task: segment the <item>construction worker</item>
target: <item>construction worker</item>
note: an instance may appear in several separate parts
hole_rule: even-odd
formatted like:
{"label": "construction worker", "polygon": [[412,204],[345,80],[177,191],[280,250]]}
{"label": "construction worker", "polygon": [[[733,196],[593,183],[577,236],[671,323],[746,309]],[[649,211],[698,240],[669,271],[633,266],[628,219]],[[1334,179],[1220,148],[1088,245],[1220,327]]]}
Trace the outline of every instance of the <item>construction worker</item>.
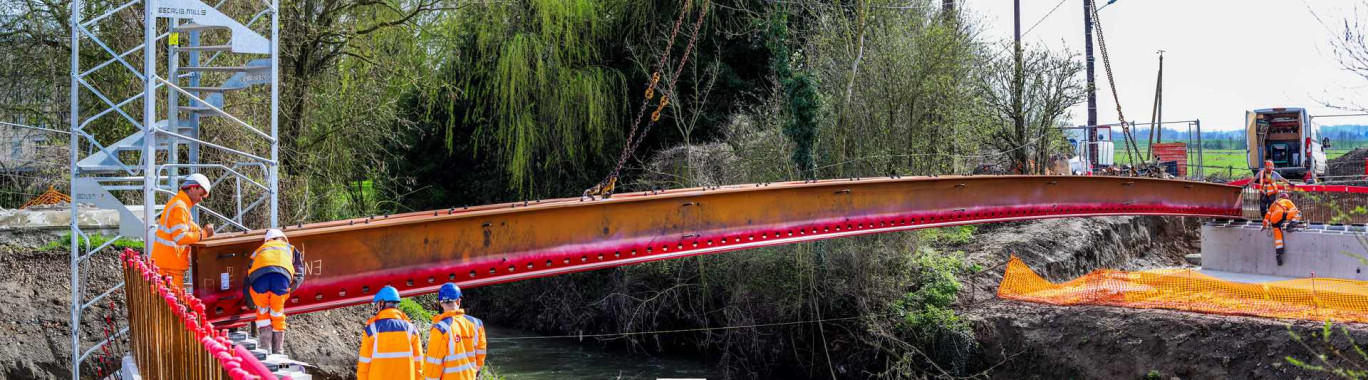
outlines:
{"label": "construction worker", "polygon": [[1275,201],[1278,194],[1284,187],[1278,184],[1280,182],[1290,188],[1290,183],[1277,172],[1274,169],[1274,163],[1270,160],[1265,160],[1263,169],[1259,171],[1254,179],[1246,186],[1257,186],[1260,192],[1260,215],[1265,215],[1268,211],[1269,206]]}
{"label": "construction worker", "polygon": [[169,276],[173,284],[179,286],[184,284],[184,276],[190,265],[189,246],[213,235],[214,224],[209,224],[202,228],[192,220],[191,208],[200,202],[210,194],[212,184],[204,174],[195,173],[187,177],[181,185],[178,194],[167,202],[162,211],[160,221],[156,226],[152,247],[151,256],[162,276]]}
{"label": "construction worker", "polygon": [[288,242],[286,235],[280,229],[269,229],[265,235],[263,245],[252,253],[248,273],[248,280],[251,299],[257,308],[255,324],[258,330],[258,338],[264,346],[268,346],[271,353],[278,354],[283,353],[284,336],[286,328],[284,306],[290,295],[303,281],[303,258]]}
{"label": "construction worker", "polygon": [[1272,227],[1277,265],[1283,265],[1283,255],[1285,251],[1284,236],[1283,232],[1291,223],[1301,222],[1301,216],[1297,208],[1292,202],[1288,193],[1284,192],[1278,195],[1279,199],[1272,204],[1263,219],[1263,225],[1262,230]]}
{"label": "construction worker", "polygon": [[385,379],[418,380],[422,371],[423,357],[419,333],[408,317],[396,308],[401,300],[398,292],[393,286],[384,286],[375,296],[373,301],[378,313],[367,322],[360,349],[357,371],[357,380]]}
{"label": "construction worker", "polygon": [[460,305],[462,293],[459,287],[452,283],[446,283],[439,289],[438,302],[443,313],[434,317],[429,337],[429,344],[423,372],[426,380],[474,380],[484,363],[486,343],[484,328],[482,321],[466,314]]}

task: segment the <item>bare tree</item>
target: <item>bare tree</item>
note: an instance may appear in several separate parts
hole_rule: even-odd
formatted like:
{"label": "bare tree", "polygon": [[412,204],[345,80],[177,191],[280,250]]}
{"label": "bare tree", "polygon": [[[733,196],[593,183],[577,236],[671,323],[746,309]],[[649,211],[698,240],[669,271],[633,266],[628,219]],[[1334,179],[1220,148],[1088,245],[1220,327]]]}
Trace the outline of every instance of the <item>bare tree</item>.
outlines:
{"label": "bare tree", "polygon": [[1041,173],[1051,152],[1051,144],[1057,143],[1063,137],[1057,126],[1064,121],[1069,108],[1083,101],[1083,86],[1078,79],[1082,65],[1070,55],[1042,49],[1026,49],[1023,53],[1022,107],[1019,113],[1013,105],[1013,79],[1014,62],[1008,58],[988,62],[980,80],[978,92],[981,100],[985,103],[986,119],[994,123],[986,144],[995,148],[1009,159],[1011,165],[1023,174]]}

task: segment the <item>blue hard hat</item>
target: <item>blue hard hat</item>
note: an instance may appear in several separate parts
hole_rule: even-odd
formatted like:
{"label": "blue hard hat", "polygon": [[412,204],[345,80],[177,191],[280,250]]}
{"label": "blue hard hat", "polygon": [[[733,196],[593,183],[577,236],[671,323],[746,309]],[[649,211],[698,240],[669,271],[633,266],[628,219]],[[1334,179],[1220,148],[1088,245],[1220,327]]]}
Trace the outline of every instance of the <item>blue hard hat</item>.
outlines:
{"label": "blue hard hat", "polygon": [[400,302],[400,295],[396,288],[387,285],[379,290],[376,294],[372,302],[374,303],[383,302]]}
{"label": "blue hard hat", "polygon": [[442,285],[438,293],[438,300],[443,302],[455,300],[462,298],[462,292],[458,286],[453,283],[447,283]]}

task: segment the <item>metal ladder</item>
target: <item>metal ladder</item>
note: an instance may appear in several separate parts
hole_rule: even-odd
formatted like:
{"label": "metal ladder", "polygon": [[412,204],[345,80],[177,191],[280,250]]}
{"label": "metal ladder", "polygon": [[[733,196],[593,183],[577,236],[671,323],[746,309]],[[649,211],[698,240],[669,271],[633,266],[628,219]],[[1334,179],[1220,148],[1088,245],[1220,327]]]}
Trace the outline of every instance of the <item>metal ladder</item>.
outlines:
{"label": "metal ladder", "polygon": [[[126,327],[88,347],[82,347],[83,334],[82,315],[124,287],[98,288],[88,283],[90,261],[121,236],[141,240],[149,251],[158,213],[158,206],[177,193],[181,177],[194,172],[207,172],[214,180],[214,195],[219,211],[201,203],[194,208],[196,218],[219,224],[218,231],[250,230],[248,216],[266,220],[266,227],[278,225],[278,70],[279,0],[258,3],[262,7],[238,18],[219,9],[227,0],[212,5],[196,0],[136,0],[105,2],[74,0],[70,3],[71,55],[70,131],[71,193],[71,364],[72,378],[80,378],[82,363],[128,331]],[[119,235],[95,247],[78,222],[82,203],[120,212]],[[234,114],[226,97],[256,86],[269,86],[269,113],[252,121]],[[137,10],[141,4],[144,30],[118,30],[111,16]],[[202,134],[205,124],[214,130],[256,136],[255,141],[237,142],[218,141]],[[134,77],[129,85],[98,83],[97,73],[116,69]],[[141,33],[140,43],[120,45],[111,35]],[[82,63],[82,49],[93,49],[101,59]],[[109,130],[133,130],[121,136],[110,136]],[[123,204],[141,198],[141,209]],[[141,99],[142,112],[131,109]],[[216,154],[202,155],[204,149],[214,150]],[[142,52],[142,61],[132,59]]]}

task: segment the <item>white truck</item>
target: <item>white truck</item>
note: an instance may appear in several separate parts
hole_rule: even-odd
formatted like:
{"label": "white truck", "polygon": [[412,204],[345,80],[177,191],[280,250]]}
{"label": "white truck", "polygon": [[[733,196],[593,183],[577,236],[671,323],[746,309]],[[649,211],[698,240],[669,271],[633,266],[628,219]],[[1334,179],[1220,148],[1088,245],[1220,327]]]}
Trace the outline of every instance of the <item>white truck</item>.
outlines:
{"label": "white truck", "polygon": [[1324,175],[1327,167],[1327,158],[1324,150],[1330,146],[1329,138],[1321,138],[1319,125],[1313,123],[1306,110],[1302,108],[1268,108],[1246,112],[1247,162],[1251,171],[1257,171],[1263,168],[1265,159],[1273,161],[1275,170],[1287,178],[1302,178],[1309,172],[1317,176]]}

